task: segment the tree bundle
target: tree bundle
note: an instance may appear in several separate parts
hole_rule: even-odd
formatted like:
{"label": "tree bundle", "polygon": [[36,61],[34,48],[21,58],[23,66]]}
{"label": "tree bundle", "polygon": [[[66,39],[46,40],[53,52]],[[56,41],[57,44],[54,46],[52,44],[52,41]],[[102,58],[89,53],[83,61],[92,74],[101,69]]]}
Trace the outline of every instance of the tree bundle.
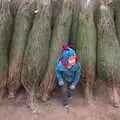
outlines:
{"label": "tree bundle", "polygon": [[[35,19],[34,19],[32,28],[29,35],[25,51],[24,59],[23,63],[23,67],[22,71],[21,80],[24,87],[30,96],[36,96],[37,94],[36,90],[38,89],[40,82],[41,84],[42,76],[44,75],[47,65],[48,60],[49,44],[51,36],[51,21],[52,11],[51,4],[51,0],[36,0],[36,12]],[[42,94],[41,93],[39,90],[38,95]]]}
{"label": "tree bundle", "polygon": [[6,86],[7,79],[8,65],[8,47],[10,39],[11,34],[12,22],[12,17],[10,13],[10,9],[9,2],[8,0],[0,0],[0,87],[1,97],[2,95],[2,94],[4,90],[4,89]]}
{"label": "tree bundle", "polygon": [[30,0],[23,0],[19,5],[19,7],[16,15],[14,19],[15,19],[14,22],[14,30],[10,48],[9,61],[9,73],[8,80],[7,84],[9,93],[14,96],[14,95],[20,86],[22,84],[20,83],[21,73],[23,60],[25,48],[26,45],[29,32],[32,26],[33,19],[34,15],[34,3]]}
{"label": "tree bundle", "polygon": [[96,39],[96,30],[94,20],[94,9],[95,9],[94,5],[94,0],[89,1],[87,0],[80,2],[81,8],[80,12],[79,13],[79,21],[78,30],[77,39],[77,43],[76,47],[79,58],[81,63],[82,69],[82,74],[84,81],[83,81],[85,84],[85,96],[88,100],[89,99],[92,97],[90,96],[92,92],[90,89],[92,88],[91,86],[95,79],[96,71]]}

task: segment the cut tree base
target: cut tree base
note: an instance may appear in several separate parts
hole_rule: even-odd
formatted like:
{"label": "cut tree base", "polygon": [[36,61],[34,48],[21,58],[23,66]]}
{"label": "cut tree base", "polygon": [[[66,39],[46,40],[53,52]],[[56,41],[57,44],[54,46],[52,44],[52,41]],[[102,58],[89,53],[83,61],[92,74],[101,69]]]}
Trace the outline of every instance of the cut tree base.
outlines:
{"label": "cut tree base", "polygon": [[120,107],[120,101],[118,92],[118,88],[114,87],[113,86],[112,93],[112,102],[114,107]]}
{"label": "cut tree base", "polygon": [[93,101],[92,92],[91,88],[92,89],[90,85],[90,84],[87,83],[85,86],[84,97],[85,95],[85,104],[92,105]]}
{"label": "cut tree base", "polygon": [[46,93],[44,93],[41,98],[42,102],[47,102],[45,101],[49,100],[49,95]]}
{"label": "cut tree base", "polygon": [[7,91],[6,87],[2,87],[4,88],[0,88],[0,101],[2,101],[5,96],[7,92]]}
{"label": "cut tree base", "polygon": [[39,111],[39,105],[38,101],[34,95],[31,95],[27,94],[26,105],[31,109],[32,113],[38,113]]}
{"label": "cut tree base", "polygon": [[8,99],[12,99],[15,98],[15,93],[13,92],[9,92],[8,95]]}

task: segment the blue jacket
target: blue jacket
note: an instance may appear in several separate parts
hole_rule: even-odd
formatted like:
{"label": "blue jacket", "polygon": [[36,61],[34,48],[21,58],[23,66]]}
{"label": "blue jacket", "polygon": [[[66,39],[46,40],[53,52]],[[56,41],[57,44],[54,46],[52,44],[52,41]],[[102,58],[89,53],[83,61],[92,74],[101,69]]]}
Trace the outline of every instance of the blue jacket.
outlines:
{"label": "blue jacket", "polygon": [[56,64],[56,70],[57,80],[60,81],[66,81],[71,83],[71,85],[76,86],[80,80],[81,71],[81,67],[79,62],[78,62],[70,69],[64,68],[63,64],[61,62],[59,57]]}

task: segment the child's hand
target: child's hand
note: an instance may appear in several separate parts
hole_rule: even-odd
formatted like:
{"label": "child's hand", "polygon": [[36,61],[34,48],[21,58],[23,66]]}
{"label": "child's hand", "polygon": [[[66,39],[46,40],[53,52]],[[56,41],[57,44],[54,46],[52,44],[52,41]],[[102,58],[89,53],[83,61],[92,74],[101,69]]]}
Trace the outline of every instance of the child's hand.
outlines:
{"label": "child's hand", "polygon": [[64,84],[64,81],[59,81],[58,85],[59,84],[61,86],[65,85]]}
{"label": "child's hand", "polygon": [[72,85],[70,87],[71,90],[75,89],[75,87],[76,86]]}

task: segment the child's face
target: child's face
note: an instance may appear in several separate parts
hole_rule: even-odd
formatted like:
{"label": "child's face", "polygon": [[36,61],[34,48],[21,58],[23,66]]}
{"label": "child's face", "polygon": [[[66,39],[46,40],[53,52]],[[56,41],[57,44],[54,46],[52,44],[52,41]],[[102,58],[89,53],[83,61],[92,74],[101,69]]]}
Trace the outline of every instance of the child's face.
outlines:
{"label": "child's face", "polygon": [[70,65],[74,65],[76,62],[76,56],[71,56],[68,60],[68,64]]}

